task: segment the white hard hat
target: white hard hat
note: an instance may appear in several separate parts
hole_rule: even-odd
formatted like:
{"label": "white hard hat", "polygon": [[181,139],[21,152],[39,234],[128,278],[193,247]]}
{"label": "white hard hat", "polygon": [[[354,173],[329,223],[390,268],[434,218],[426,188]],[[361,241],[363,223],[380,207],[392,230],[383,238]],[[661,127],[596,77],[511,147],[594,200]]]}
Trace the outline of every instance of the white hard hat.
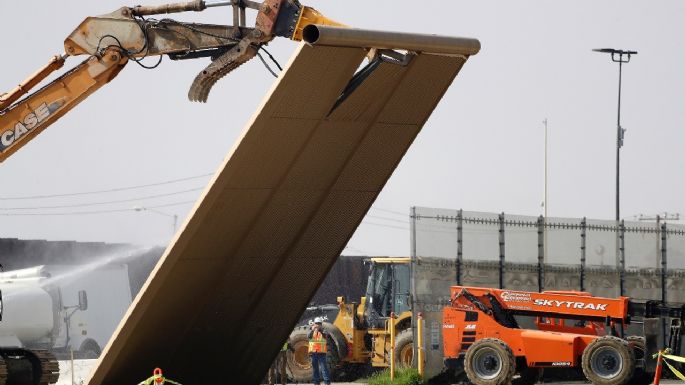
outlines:
{"label": "white hard hat", "polygon": [[319,323],[319,324],[323,322],[323,321],[322,317],[317,317],[314,319],[314,323]]}

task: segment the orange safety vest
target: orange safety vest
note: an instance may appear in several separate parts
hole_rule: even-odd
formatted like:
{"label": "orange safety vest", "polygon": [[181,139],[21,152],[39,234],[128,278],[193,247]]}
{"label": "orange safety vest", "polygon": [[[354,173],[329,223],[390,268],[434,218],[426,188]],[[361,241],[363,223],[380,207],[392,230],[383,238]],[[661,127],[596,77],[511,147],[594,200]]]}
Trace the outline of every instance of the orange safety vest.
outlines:
{"label": "orange safety vest", "polygon": [[312,335],[312,339],[309,340],[308,351],[310,353],[327,353],[327,342],[323,334],[319,331],[315,331]]}

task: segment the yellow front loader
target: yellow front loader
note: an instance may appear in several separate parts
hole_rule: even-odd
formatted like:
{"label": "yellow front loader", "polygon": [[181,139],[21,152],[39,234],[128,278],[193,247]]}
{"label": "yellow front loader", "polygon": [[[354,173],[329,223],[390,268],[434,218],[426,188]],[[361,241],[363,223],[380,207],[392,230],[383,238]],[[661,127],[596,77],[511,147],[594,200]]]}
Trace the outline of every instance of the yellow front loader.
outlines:
{"label": "yellow front loader", "polygon": [[[332,322],[324,322],[324,327],[330,336],[328,354],[329,364],[335,378],[353,379],[373,368],[385,368],[390,366],[391,338],[391,322],[394,323],[395,337],[395,358],[397,367],[408,367],[412,365],[413,357],[413,343],[410,289],[410,257],[376,257],[368,260],[369,272],[366,293],[358,303],[348,302],[342,297],[337,298],[338,312]],[[289,340],[291,349],[287,353],[287,367],[292,380],[299,382],[311,382],[312,370],[307,348],[309,326],[300,326],[291,333]]]}

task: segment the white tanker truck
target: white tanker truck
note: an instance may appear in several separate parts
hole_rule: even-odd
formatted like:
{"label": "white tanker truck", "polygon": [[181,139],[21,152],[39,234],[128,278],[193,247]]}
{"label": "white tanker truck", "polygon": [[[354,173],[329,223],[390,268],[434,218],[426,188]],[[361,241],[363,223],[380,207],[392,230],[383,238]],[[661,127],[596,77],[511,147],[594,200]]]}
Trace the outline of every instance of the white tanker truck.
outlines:
{"label": "white tanker truck", "polygon": [[[0,329],[0,385],[45,385],[57,382],[59,375],[59,366],[55,355],[67,358],[72,350],[77,358],[96,358],[131,301],[127,268],[122,265],[90,271],[73,273],[75,266],[42,266],[0,273],[0,291],[2,298]],[[88,310],[88,293],[97,300],[95,312]]]}

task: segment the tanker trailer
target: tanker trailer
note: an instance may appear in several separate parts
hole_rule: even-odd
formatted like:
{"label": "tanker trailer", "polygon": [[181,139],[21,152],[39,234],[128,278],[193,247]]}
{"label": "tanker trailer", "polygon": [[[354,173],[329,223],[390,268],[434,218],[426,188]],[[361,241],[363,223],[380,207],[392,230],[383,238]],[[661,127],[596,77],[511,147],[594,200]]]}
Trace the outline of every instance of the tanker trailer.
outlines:
{"label": "tanker trailer", "polygon": [[0,273],[0,300],[2,305],[0,312],[0,385],[45,385],[57,382],[59,375],[59,365],[55,356],[48,350],[68,343],[69,335],[68,321],[76,310],[85,310],[87,303],[85,292],[79,292],[79,305],[63,307],[60,289],[49,285],[49,275],[40,267],[8,272]]}

